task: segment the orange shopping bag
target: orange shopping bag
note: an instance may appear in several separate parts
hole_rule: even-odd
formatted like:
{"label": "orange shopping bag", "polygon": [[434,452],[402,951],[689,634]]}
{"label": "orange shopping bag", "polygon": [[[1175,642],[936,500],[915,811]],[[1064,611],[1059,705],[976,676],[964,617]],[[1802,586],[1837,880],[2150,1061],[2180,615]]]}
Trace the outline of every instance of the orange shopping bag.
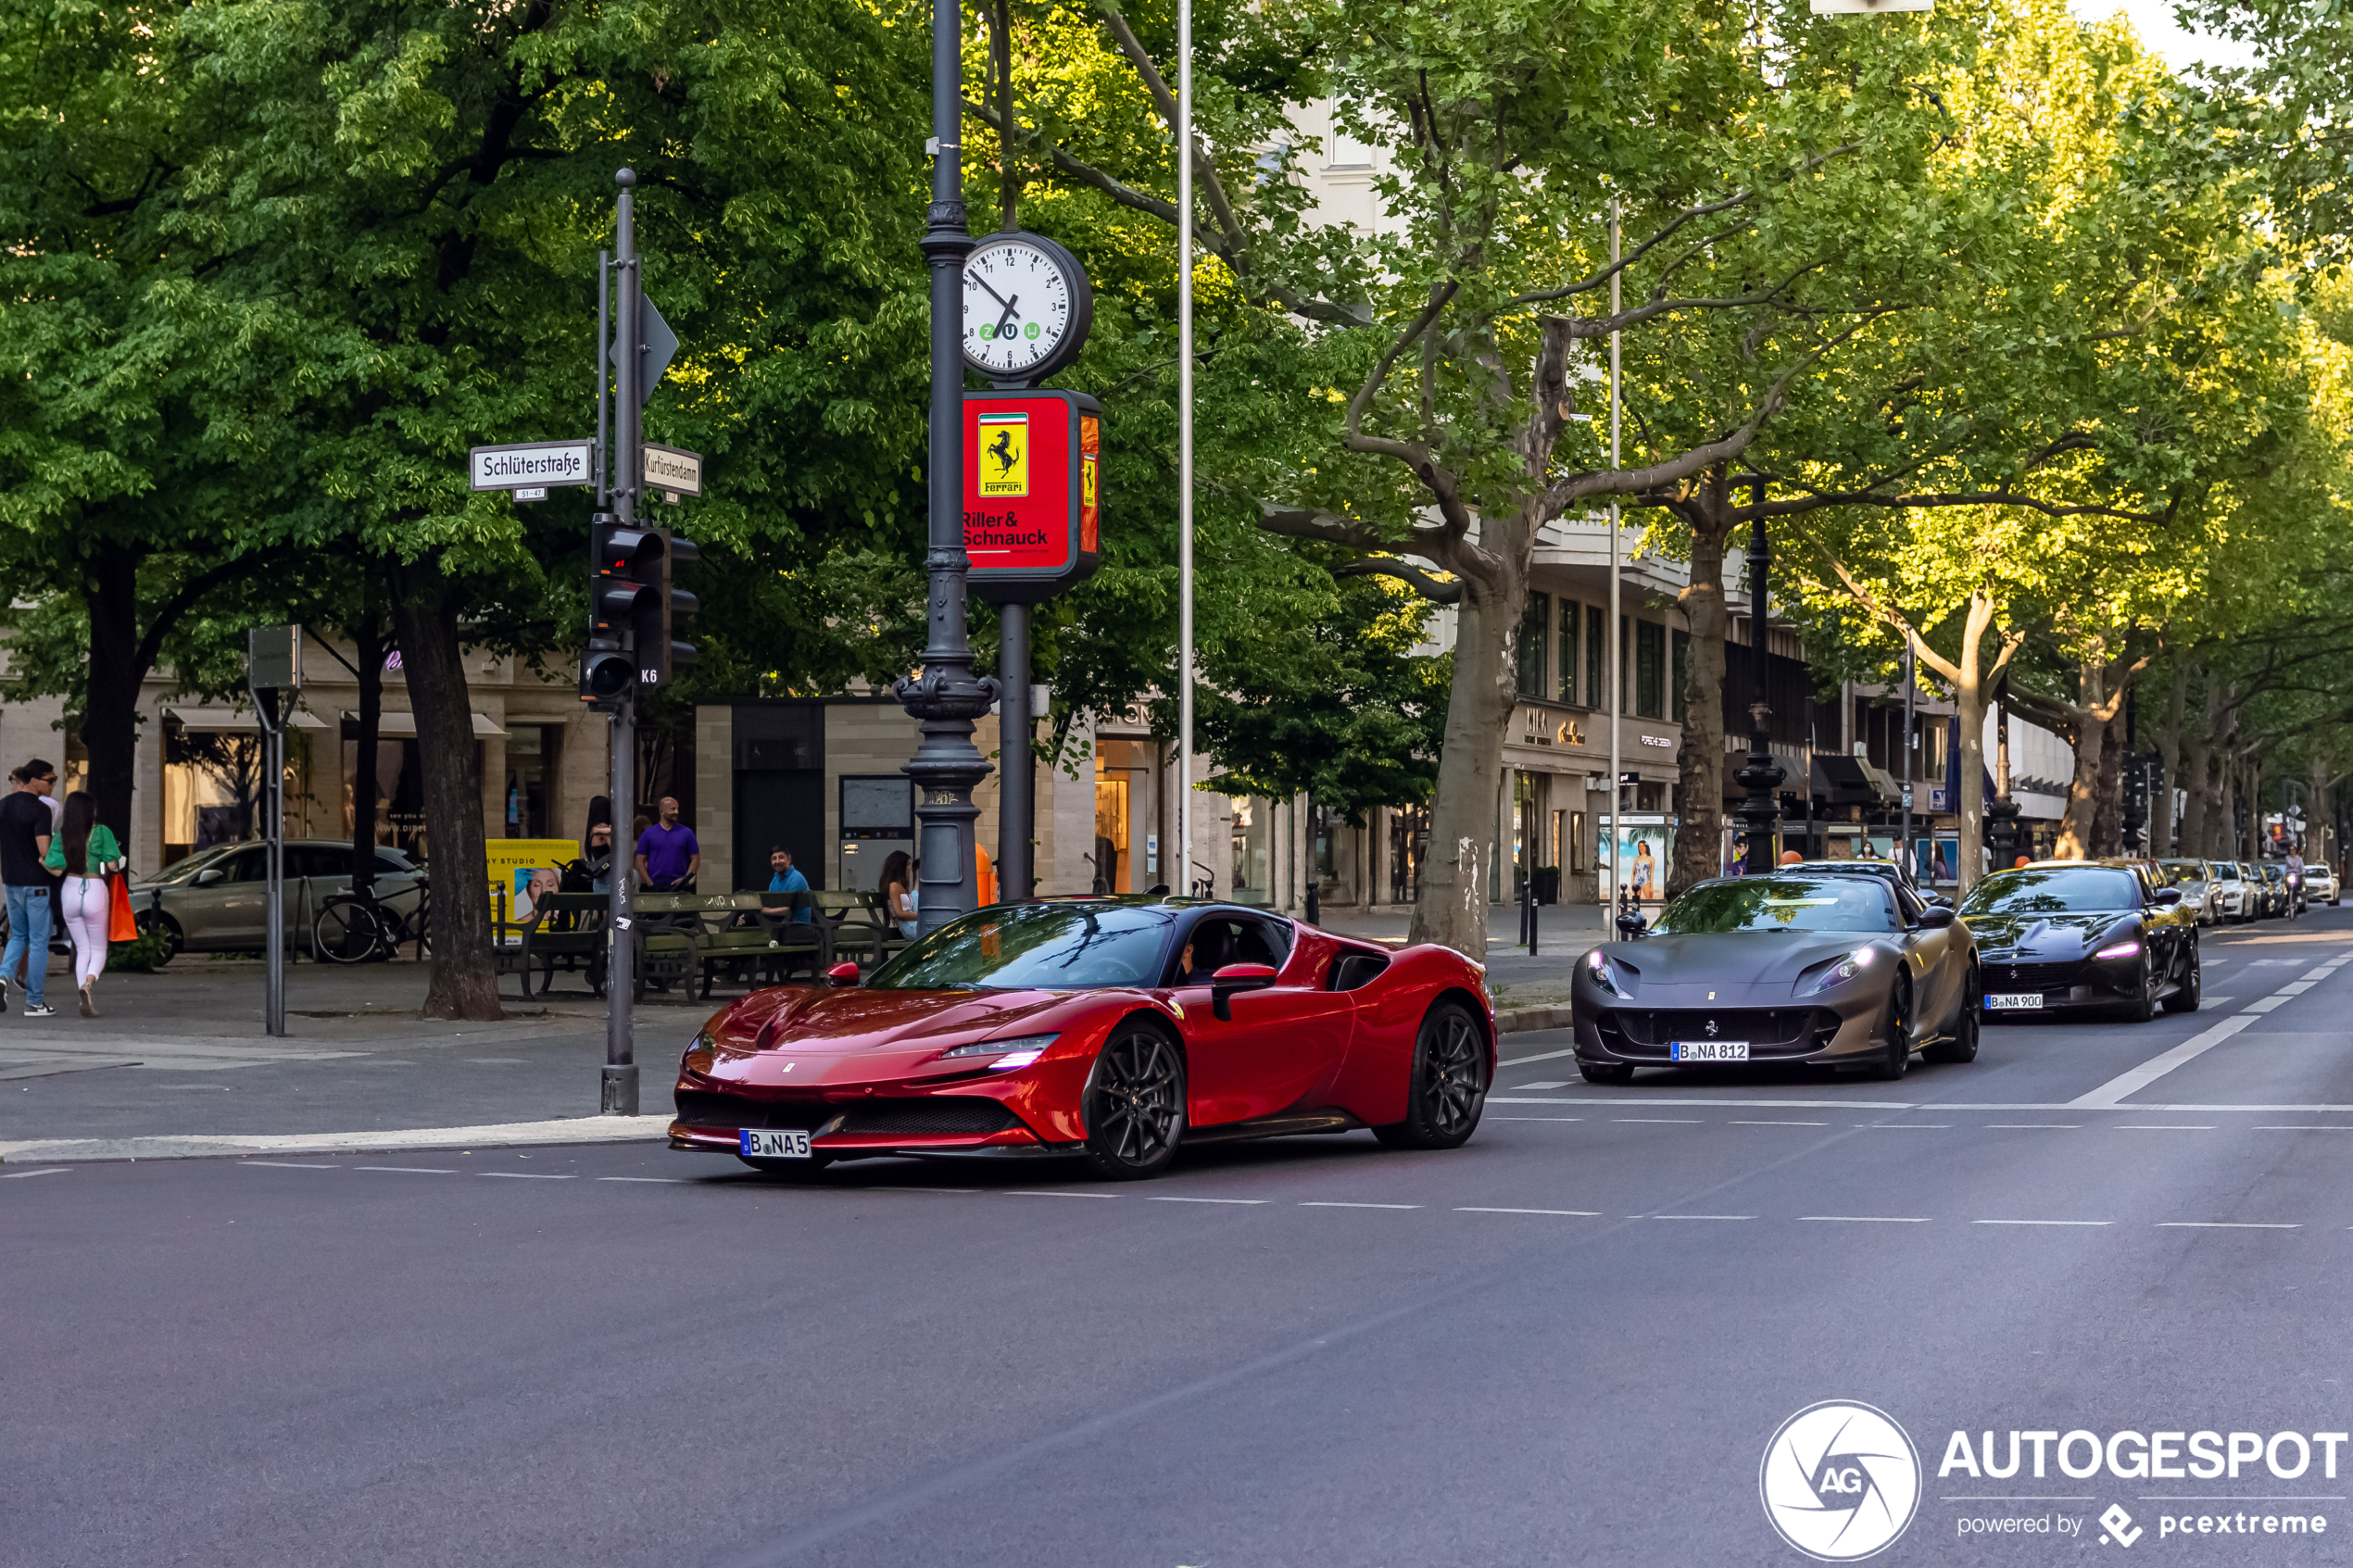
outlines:
{"label": "orange shopping bag", "polygon": [[108,879],[111,886],[111,910],[109,942],[124,942],[136,940],[139,934],[130,900],[127,876],[118,874]]}

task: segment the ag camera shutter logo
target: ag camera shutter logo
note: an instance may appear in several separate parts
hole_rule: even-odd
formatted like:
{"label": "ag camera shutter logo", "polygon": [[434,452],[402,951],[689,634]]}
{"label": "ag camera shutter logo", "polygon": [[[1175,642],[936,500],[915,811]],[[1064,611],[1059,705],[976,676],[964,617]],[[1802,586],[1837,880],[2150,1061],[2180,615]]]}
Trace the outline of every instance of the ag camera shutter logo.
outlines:
{"label": "ag camera shutter logo", "polygon": [[1913,1443],[1894,1418],[1869,1405],[1833,1399],[1806,1408],[1785,1421],[1769,1440],[1760,1469],[1760,1494],[1768,1521],[1790,1546],[1818,1562],[1845,1562],[1869,1558],[1899,1539],[1914,1517],[1920,1496],[1921,1464]]}

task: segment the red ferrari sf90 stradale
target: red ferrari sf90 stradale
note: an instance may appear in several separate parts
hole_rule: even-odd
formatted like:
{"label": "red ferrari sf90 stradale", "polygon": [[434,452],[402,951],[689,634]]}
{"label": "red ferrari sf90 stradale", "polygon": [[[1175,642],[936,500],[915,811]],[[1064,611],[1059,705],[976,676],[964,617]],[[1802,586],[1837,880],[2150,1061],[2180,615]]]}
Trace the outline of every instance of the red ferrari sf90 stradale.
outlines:
{"label": "red ferrari sf90 stradale", "polygon": [[756,992],[715,1014],[684,1055],[677,1085],[673,1148],[734,1153],[760,1169],[801,1173],[842,1159],[907,1155],[1078,1156],[1110,1179],[1145,1178],[1164,1170],[1181,1144],[1368,1128],[1391,1148],[1458,1148],[1474,1133],[1495,1067],[1495,1021],[1479,966],[1451,948],[1423,944],[1392,952],[1256,909],[1176,897],[1048,900],[986,908],[931,933],[886,963],[862,986],[782,986]]}

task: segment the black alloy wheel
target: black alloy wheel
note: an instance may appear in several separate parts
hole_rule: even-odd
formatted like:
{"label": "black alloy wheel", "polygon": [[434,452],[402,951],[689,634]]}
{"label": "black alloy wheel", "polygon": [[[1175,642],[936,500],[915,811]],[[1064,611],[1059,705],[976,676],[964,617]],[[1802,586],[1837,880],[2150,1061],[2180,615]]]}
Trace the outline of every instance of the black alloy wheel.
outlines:
{"label": "black alloy wheel", "polygon": [[1581,1075],[1587,1082],[1597,1085],[1622,1086],[1631,1084],[1634,1074],[1634,1068],[1631,1064],[1618,1063],[1603,1063],[1579,1061],[1578,1065]]}
{"label": "black alloy wheel", "polygon": [[1174,1160],[1187,1120],[1185,1064],[1176,1046],[1160,1031],[1138,1021],[1120,1025],[1100,1053],[1081,1102],[1087,1132],[1086,1158],[1098,1175],[1115,1180],[1143,1179],[1160,1174]]}
{"label": "black alloy wheel", "polygon": [[1959,1064],[1972,1061],[1978,1054],[1982,1000],[1982,984],[1980,970],[1972,963],[1966,977],[1960,1007],[1950,1037],[1924,1049],[1921,1054],[1925,1061]]}
{"label": "black alloy wheel", "polygon": [[181,952],[184,941],[178,924],[168,915],[151,909],[136,915],[135,925],[143,936],[160,931],[162,952],[157,961],[158,966],[169,962]]}
{"label": "black alloy wheel", "polygon": [[2194,935],[2187,944],[2176,979],[2175,990],[2164,998],[2163,1005],[2167,1011],[2181,1014],[2198,1011],[2202,999],[2202,969],[2197,941]]}
{"label": "black alloy wheel", "polygon": [[2143,933],[2143,949],[2134,993],[2126,1002],[2125,1012],[2128,1021],[2142,1023],[2155,1019],[2158,1009],[2158,978],[2147,949],[2147,934]]}
{"label": "black alloy wheel", "polygon": [[1405,1120],[1375,1129],[1376,1136],[1386,1146],[1398,1148],[1449,1149],[1460,1147],[1472,1136],[1484,1108],[1486,1055],[1484,1036],[1466,1007],[1448,1000],[1432,1008],[1423,1022],[1416,1045]]}
{"label": "black alloy wheel", "polygon": [[1911,990],[1908,976],[1899,973],[1892,985],[1885,1023],[1887,1044],[1882,1059],[1874,1068],[1872,1077],[1883,1081],[1900,1080],[1908,1073],[1912,1047],[1912,1020]]}

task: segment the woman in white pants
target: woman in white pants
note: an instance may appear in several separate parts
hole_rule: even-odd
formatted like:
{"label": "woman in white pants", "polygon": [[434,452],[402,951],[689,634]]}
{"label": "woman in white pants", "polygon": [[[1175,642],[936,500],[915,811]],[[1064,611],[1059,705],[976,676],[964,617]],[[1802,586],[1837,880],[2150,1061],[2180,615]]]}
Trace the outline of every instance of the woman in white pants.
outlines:
{"label": "woman in white pants", "polygon": [[53,838],[44,863],[50,871],[66,872],[59,901],[60,912],[73,943],[81,1016],[88,1018],[98,1016],[92,989],[107,959],[112,909],[107,875],[122,868],[120,846],[107,828],[95,822],[94,799],[85,791],[74,791],[65,801],[60,832]]}

